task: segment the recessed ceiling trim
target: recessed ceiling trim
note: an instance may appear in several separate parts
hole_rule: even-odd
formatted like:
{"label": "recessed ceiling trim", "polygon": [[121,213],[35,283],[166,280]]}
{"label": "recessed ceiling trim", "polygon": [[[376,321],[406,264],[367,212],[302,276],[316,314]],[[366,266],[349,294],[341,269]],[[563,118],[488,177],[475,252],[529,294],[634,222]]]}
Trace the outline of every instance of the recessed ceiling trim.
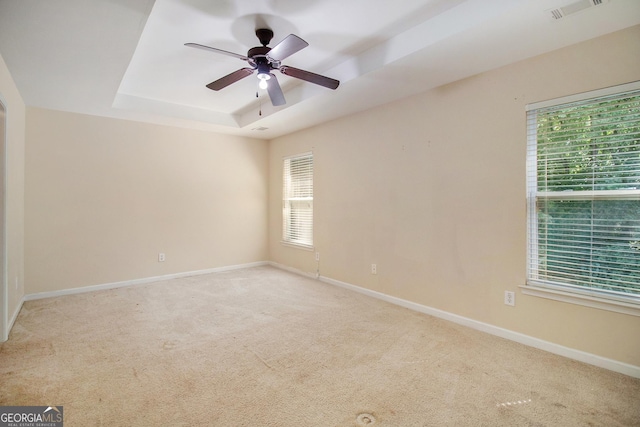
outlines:
{"label": "recessed ceiling trim", "polygon": [[119,93],[115,97],[112,107],[120,109],[142,111],[163,116],[174,117],[191,120],[199,121],[211,124],[225,126],[233,128],[239,128],[237,116],[196,107],[176,104],[168,102]]}

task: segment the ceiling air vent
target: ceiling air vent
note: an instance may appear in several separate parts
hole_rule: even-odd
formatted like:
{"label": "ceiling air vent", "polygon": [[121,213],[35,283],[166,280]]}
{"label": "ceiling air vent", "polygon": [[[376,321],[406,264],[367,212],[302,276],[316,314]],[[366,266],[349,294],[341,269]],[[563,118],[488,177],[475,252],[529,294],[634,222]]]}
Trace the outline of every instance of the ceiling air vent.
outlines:
{"label": "ceiling air vent", "polygon": [[552,20],[558,20],[568,16],[582,11],[591,7],[597,6],[607,2],[610,0],[579,0],[579,1],[568,4],[562,7],[557,8],[549,10],[547,12]]}
{"label": "ceiling air vent", "polygon": [[561,19],[563,16],[561,9],[554,9],[550,11],[551,14],[553,19],[558,20],[556,19]]}

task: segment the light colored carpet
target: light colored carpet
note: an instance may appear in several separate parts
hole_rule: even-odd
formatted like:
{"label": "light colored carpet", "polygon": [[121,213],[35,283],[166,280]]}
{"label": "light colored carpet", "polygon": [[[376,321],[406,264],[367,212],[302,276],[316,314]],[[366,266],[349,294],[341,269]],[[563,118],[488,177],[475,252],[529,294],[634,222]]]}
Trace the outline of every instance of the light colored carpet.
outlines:
{"label": "light colored carpet", "polygon": [[640,380],[531,348],[268,266],[159,282],[147,285],[25,302],[8,342],[0,344],[0,405],[64,405],[65,426],[371,426],[640,426]]}

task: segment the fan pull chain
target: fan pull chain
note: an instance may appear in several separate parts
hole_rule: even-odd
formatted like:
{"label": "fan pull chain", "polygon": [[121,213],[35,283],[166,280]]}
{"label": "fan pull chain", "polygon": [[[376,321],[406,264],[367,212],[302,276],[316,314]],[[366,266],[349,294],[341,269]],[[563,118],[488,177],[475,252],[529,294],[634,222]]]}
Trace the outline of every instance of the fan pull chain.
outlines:
{"label": "fan pull chain", "polygon": [[[259,116],[262,116],[262,104],[260,101]],[[260,92],[256,91],[256,98],[259,98],[259,93]]]}

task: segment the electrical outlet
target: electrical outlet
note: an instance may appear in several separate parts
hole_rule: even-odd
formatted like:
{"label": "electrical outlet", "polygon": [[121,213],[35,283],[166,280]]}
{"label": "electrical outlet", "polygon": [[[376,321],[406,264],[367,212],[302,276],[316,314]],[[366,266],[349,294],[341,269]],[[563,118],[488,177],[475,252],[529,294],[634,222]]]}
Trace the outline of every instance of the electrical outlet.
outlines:
{"label": "electrical outlet", "polygon": [[504,296],[504,304],[511,306],[515,306],[515,292],[511,291],[505,291]]}
{"label": "electrical outlet", "polygon": [[371,274],[377,274],[377,265],[375,264],[371,264]]}
{"label": "electrical outlet", "polygon": [[321,253],[317,252],[315,254],[315,260],[318,261],[320,260],[320,254]]}
{"label": "electrical outlet", "polygon": [[159,253],[158,256],[158,262],[164,262],[165,260],[165,253]]}

